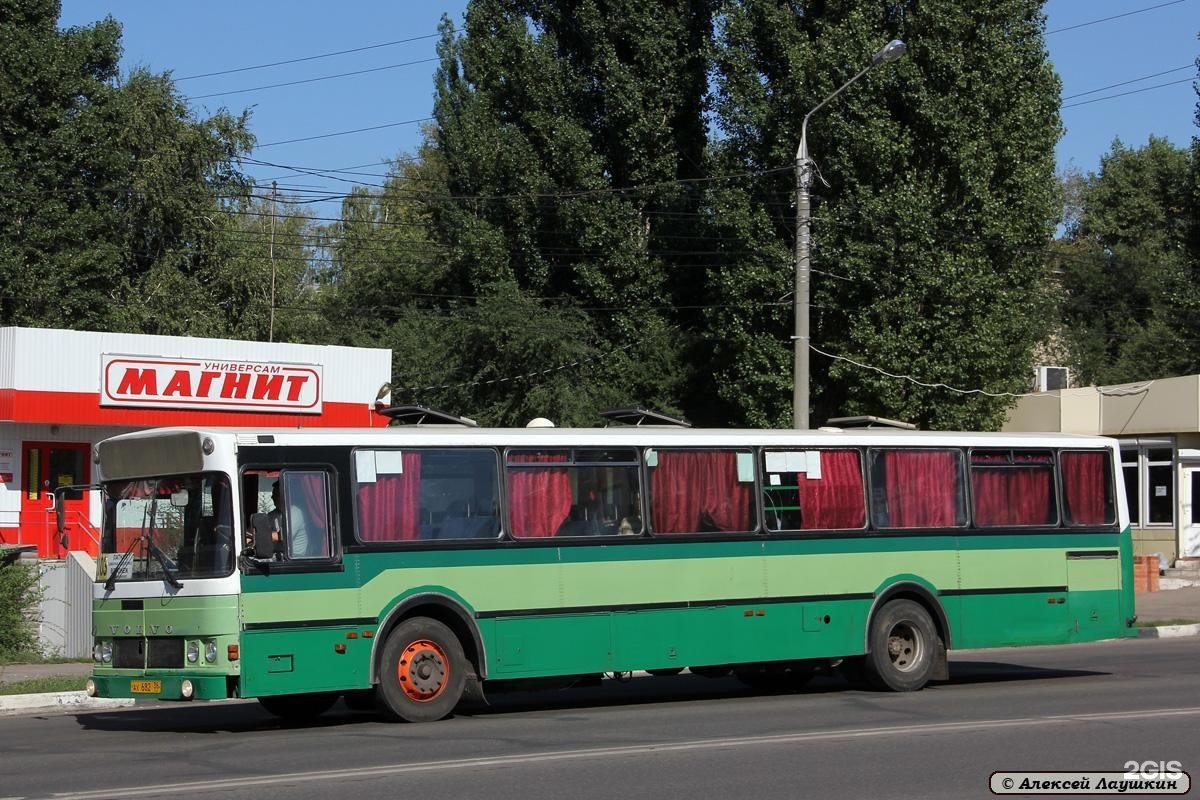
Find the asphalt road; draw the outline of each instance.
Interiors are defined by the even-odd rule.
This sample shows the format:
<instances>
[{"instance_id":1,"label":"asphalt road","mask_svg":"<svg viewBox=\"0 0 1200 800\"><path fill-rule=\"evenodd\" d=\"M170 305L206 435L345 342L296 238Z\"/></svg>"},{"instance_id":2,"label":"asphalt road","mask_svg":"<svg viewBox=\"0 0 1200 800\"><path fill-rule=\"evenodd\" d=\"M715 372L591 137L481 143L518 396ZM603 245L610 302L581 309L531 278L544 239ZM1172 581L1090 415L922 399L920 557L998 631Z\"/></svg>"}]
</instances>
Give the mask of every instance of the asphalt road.
<instances>
[{"instance_id":1,"label":"asphalt road","mask_svg":"<svg viewBox=\"0 0 1200 800\"><path fill-rule=\"evenodd\" d=\"M489 707L429 725L390 724L375 716L336 709L311 726L282 726L251 702L153 705L112 712L0 718L0 798L104 798L223 796L294 799L331 797L583 799L615 798L942 798L989 797L988 776L996 770L1122 770L1126 761L1181 761L1183 769L1200 778L1200 637L1014 650L974 651L951 658L952 680L909 695L849 690L839 678L819 678L803 693L754 694L730 679L644 677L588 689L502 696Z\"/></svg>"}]
</instances>

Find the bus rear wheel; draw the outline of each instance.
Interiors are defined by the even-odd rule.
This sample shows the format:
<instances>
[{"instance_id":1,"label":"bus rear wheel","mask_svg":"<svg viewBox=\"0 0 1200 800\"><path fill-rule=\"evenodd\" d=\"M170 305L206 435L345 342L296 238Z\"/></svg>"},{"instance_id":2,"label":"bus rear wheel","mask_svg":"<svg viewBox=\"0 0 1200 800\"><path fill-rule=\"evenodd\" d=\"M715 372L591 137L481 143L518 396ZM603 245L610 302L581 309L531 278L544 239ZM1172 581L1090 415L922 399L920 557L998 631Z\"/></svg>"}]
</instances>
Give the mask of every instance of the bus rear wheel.
<instances>
[{"instance_id":1,"label":"bus rear wheel","mask_svg":"<svg viewBox=\"0 0 1200 800\"><path fill-rule=\"evenodd\" d=\"M912 600L895 600L886 604L872 619L868 636L870 648L864 663L867 681L874 689L896 691L914 691L922 689L928 681L934 668L939 640L933 621L924 607Z\"/></svg>"},{"instance_id":2,"label":"bus rear wheel","mask_svg":"<svg viewBox=\"0 0 1200 800\"><path fill-rule=\"evenodd\" d=\"M271 714L290 722L300 722L310 720L329 710L336 702L339 696L335 693L308 693L304 694L268 696L257 698L260 705Z\"/></svg>"},{"instance_id":3,"label":"bus rear wheel","mask_svg":"<svg viewBox=\"0 0 1200 800\"><path fill-rule=\"evenodd\" d=\"M429 722L439 720L449 715L462 697L464 691L468 666L461 644L451 630L440 622L430 618L416 617L403 622L389 635L383 651L380 669L379 697L386 715L394 719L409 722Z\"/></svg>"}]
</instances>

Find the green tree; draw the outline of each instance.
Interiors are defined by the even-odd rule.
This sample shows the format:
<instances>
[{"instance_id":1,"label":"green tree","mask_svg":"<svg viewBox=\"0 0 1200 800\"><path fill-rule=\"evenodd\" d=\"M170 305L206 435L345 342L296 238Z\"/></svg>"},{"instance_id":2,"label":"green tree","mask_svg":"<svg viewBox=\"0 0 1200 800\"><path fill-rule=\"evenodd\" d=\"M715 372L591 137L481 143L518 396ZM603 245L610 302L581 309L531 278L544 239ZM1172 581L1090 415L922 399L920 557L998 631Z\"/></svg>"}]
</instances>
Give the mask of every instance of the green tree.
<instances>
[{"instance_id":1,"label":"green tree","mask_svg":"<svg viewBox=\"0 0 1200 800\"><path fill-rule=\"evenodd\" d=\"M1113 383L1200 372L1200 264L1194 244L1196 225L1196 147L1176 147L1164 138L1152 137L1144 147L1132 149L1117 141L1101 160L1100 171L1080 179L1078 210L1059 245L1063 289L1063 329L1074 367L1085 382Z\"/></svg>"},{"instance_id":2,"label":"green tree","mask_svg":"<svg viewBox=\"0 0 1200 800\"><path fill-rule=\"evenodd\" d=\"M221 113L196 121L168 77L137 69L124 80L118 79L121 28L111 17L88 27L59 31L57 0L0 0L0 47L5 53L5 68L0 73L0 323L173 333L211 333L215 298L211 290L214 255L227 199L245 193L245 180L236 168L236 158L252 145L244 117Z\"/></svg>"},{"instance_id":3,"label":"green tree","mask_svg":"<svg viewBox=\"0 0 1200 800\"><path fill-rule=\"evenodd\" d=\"M723 135L714 145L716 170L763 173L756 185L714 192L715 222L733 252L756 252L758 258L728 258L709 276L709 286L727 298L729 307L709 314L717 384L731 416L743 407L745 422L782 425L790 423L791 310L770 303L791 295L794 234L791 175L764 173L793 163L803 115L861 68L884 42L897 37L909 43L905 59L873 70L811 120L808 145L829 185L819 184L814 219L812 343L832 356L850 358L891 372L965 388L1018 391L1026 384L1032 349L1050 319L1043 258L1057 214L1052 152L1059 133L1059 81L1046 56L1040 0L1003 0L983 6L959 0L795 4L781 0L728 0L720 10L716 51L716 121ZM835 415L869 413L895 417L933 428L986 428L1000 423L1004 400L921 386L813 353L813 424Z\"/></svg>"},{"instance_id":4,"label":"green tree","mask_svg":"<svg viewBox=\"0 0 1200 800\"><path fill-rule=\"evenodd\" d=\"M610 355L594 363L585 395L678 410L682 405L684 339L677 326L689 327L685 307L701 287L703 248L696 245L701 199L695 181L703 175L706 49L711 23L711 0L647 4L624 0L474 0L467 9L464 34L456 39L447 20L443 24L433 143L445 167L445 196L431 198L435 236L446 247L452 293L475 299L482 315L502 323L506 302L525 316L524 327L556 335L497 337L492 349L474 350L480 371L499 363L521 375L576 361L581 349ZM563 402L571 423L595 423L594 409ZM479 397L489 409L504 407Z\"/></svg>"}]
</instances>

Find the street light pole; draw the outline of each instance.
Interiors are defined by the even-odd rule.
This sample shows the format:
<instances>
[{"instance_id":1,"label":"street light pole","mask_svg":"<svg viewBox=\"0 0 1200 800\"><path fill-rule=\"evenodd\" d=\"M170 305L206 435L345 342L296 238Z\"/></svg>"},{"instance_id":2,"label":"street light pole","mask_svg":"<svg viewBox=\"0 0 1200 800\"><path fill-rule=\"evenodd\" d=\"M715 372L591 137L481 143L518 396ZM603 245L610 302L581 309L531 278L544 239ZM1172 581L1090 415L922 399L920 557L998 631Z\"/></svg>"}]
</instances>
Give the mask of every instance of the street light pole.
<instances>
[{"instance_id":1,"label":"street light pole","mask_svg":"<svg viewBox=\"0 0 1200 800\"><path fill-rule=\"evenodd\" d=\"M808 121L811 116L872 68L881 63L890 63L904 54L907 46L899 39L891 41L875 54L868 65L820 102L803 117L800 142L795 161L796 209L794 312L794 361L793 428L806 429L810 428L809 389L810 378L809 359L810 325L809 301L810 297L810 239L811 205L810 192L815 164L809 155L806 136Z\"/></svg>"}]
</instances>

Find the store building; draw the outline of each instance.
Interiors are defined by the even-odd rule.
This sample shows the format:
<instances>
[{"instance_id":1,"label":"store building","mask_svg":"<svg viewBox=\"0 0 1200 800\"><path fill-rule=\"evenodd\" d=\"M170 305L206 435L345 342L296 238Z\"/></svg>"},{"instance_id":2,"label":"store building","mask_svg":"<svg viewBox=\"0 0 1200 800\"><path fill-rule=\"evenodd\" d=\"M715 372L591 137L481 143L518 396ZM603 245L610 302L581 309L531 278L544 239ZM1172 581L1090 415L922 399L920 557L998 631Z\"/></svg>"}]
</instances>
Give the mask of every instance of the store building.
<instances>
[{"instance_id":1,"label":"store building","mask_svg":"<svg viewBox=\"0 0 1200 800\"><path fill-rule=\"evenodd\" d=\"M1111 386L1096 386L1040 392L1022 397L1010 411L1003 431L1049 431L1112 436L1120 441L1123 473L1136 555L1164 554L1171 563L1180 557L1200 558L1200 374Z\"/></svg>"},{"instance_id":2,"label":"store building","mask_svg":"<svg viewBox=\"0 0 1200 800\"><path fill-rule=\"evenodd\" d=\"M113 434L160 426L350 427L386 425L387 420L374 413L374 402L382 386L390 382L391 350L179 337L8 327L0 329L0 545L34 545L40 559L63 559L71 551L97 555L100 500L97 492L67 492L67 536L60 542L53 512L53 492L56 487L90 484L93 480L92 445Z\"/></svg>"}]
</instances>

